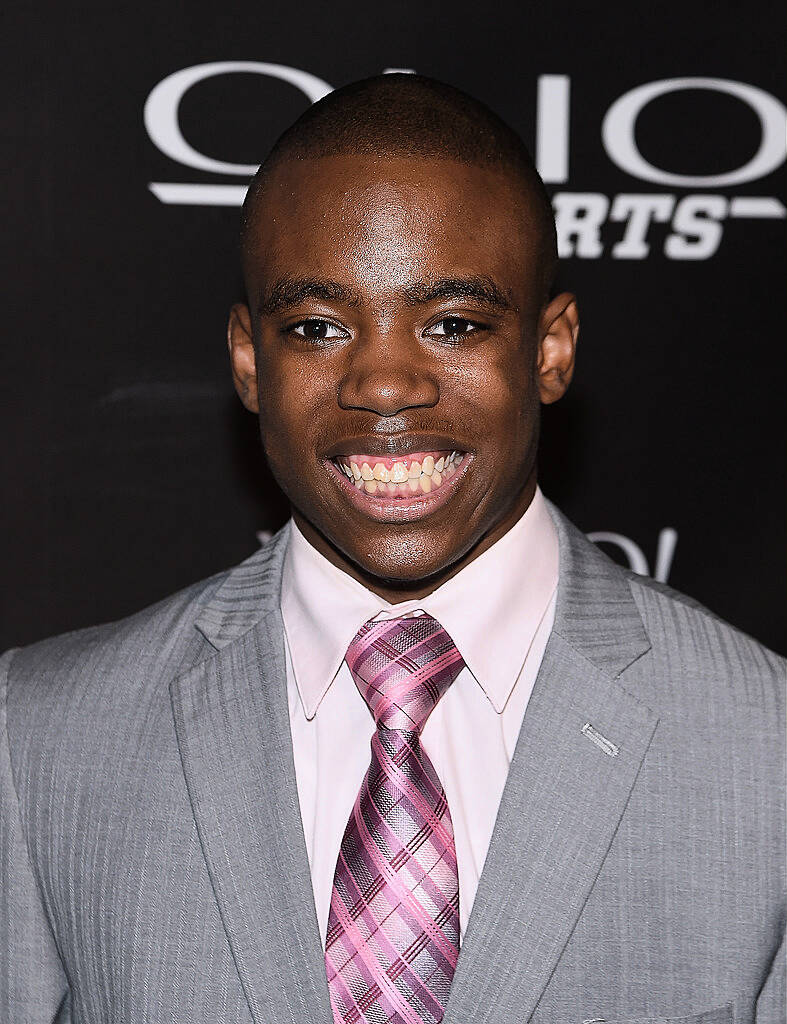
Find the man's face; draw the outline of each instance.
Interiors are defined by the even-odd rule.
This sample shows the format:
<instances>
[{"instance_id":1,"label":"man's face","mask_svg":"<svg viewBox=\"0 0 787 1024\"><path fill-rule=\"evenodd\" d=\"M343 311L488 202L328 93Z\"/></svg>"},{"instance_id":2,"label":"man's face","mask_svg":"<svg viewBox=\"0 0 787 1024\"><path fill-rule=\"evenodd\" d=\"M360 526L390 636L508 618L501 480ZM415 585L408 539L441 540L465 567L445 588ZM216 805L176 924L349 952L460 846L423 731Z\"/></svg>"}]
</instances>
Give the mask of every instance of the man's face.
<instances>
[{"instance_id":1,"label":"man's face","mask_svg":"<svg viewBox=\"0 0 787 1024\"><path fill-rule=\"evenodd\" d=\"M249 307L235 307L230 322L230 344L237 387L246 405L259 412L261 436L273 474L290 500L299 526L334 560L381 582L408 586L445 573L487 546L523 514L533 495L540 401L559 398L570 377L576 327L572 297L563 295L544 307L535 227L515 180L498 171L437 159L347 156L286 163L273 172L256 215L246 269Z\"/></svg>"}]
</instances>

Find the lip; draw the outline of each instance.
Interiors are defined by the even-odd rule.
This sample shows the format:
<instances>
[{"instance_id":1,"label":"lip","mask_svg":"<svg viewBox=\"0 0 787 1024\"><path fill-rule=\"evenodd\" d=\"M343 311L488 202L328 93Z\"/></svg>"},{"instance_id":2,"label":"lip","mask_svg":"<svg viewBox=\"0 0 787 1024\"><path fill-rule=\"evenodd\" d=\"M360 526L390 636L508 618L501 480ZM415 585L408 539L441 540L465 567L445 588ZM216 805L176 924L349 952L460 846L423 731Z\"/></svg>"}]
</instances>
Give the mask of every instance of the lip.
<instances>
[{"instance_id":1,"label":"lip","mask_svg":"<svg viewBox=\"0 0 787 1024\"><path fill-rule=\"evenodd\" d=\"M359 490L338 470L330 459L323 460L323 464L351 505L367 517L382 523L403 523L416 521L425 518L451 499L454 491L464 478L475 457L466 451L463 460L457 472L436 490L427 494L416 495L411 498L380 498L366 494L363 490ZM353 454L351 450L341 454ZM420 438L418 443L422 443L424 439Z\"/></svg>"},{"instance_id":2,"label":"lip","mask_svg":"<svg viewBox=\"0 0 787 1024\"><path fill-rule=\"evenodd\" d=\"M469 453L466 445L447 435L420 434L399 434L386 437L378 434L357 436L345 439L323 452L320 457L324 460L337 459L363 453L373 456L394 458L424 451L438 450L450 452L455 450Z\"/></svg>"}]
</instances>

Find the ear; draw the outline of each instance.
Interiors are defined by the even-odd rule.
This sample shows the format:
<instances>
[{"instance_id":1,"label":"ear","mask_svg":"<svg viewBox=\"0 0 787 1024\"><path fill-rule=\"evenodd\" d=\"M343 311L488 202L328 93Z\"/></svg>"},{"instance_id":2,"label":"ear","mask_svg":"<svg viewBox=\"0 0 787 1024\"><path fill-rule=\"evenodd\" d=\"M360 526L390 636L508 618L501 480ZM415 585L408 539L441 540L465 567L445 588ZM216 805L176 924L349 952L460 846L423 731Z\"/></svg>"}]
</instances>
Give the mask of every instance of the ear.
<instances>
[{"instance_id":1,"label":"ear","mask_svg":"<svg viewBox=\"0 0 787 1024\"><path fill-rule=\"evenodd\" d=\"M579 330L579 318L576 300L572 294L564 292L552 299L542 310L539 323L539 341L537 372L541 403L550 404L561 398L566 391L573 375L576 347Z\"/></svg>"},{"instance_id":2,"label":"ear","mask_svg":"<svg viewBox=\"0 0 787 1024\"><path fill-rule=\"evenodd\" d=\"M255 413L259 413L259 402L256 372L256 354L253 339L250 314L247 305L238 302L231 309L228 323L227 338L234 386L245 407Z\"/></svg>"}]
</instances>

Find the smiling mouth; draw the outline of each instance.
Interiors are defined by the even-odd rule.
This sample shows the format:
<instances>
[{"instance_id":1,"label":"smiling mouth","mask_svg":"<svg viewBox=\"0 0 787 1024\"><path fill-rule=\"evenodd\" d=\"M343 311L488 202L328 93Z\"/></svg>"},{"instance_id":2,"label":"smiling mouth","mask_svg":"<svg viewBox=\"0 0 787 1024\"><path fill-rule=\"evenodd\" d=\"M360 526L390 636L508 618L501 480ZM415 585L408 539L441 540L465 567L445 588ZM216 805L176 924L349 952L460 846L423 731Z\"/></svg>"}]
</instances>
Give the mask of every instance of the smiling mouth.
<instances>
[{"instance_id":1,"label":"smiling mouth","mask_svg":"<svg viewBox=\"0 0 787 1024\"><path fill-rule=\"evenodd\" d=\"M376 518L387 520L418 518L431 511L446 500L470 459L467 451L418 451L396 458L355 454L328 459L327 463L343 490L357 508Z\"/></svg>"},{"instance_id":2,"label":"smiling mouth","mask_svg":"<svg viewBox=\"0 0 787 1024\"><path fill-rule=\"evenodd\" d=\"M419 493L428 494L439 488L454 475L462 461L463 453L455 451L449 452L436 451L416 453L398 459L361 455L331 459L333 465L346 476L349 482L368 495L392 498L411 498Z\"/></svg>"}]
</instances>

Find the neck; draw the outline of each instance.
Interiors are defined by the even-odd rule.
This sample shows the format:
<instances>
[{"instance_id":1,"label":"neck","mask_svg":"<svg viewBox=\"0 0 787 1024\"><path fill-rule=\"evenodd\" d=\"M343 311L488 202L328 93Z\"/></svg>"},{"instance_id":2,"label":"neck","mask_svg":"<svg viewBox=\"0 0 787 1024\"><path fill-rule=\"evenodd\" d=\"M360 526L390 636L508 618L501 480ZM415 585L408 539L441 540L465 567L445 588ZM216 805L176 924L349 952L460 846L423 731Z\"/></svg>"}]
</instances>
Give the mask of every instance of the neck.
<instances>
[{"instance_id":1,"label":"neck","mask_svg":"<svg viewBox=\"0 0 787 1024\"><path fill-rule=\"evenodd\" d=\"M450 579L507 533L524 514L532 502L537 484L534 472L516 499L502 517L463 555L437 572L424 579L403 581L385 579L366 572L331 544L329 540L296 510L292 508L292 515L298 527L309 542L334 565L389 603L396 604L424 598Z\"/></svg>"}]
</instances>

